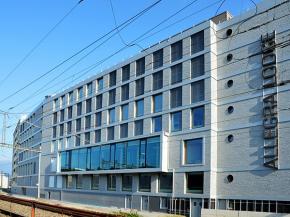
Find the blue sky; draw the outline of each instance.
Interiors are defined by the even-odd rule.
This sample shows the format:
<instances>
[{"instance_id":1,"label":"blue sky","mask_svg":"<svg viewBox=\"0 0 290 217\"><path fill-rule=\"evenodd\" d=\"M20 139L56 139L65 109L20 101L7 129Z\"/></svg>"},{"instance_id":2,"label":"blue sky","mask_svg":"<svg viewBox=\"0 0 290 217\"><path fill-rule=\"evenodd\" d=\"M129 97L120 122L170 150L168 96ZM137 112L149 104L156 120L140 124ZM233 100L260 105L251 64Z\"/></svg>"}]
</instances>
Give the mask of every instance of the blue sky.
<instances>
[{"instance_id":1,"label":"blue sky","mask_svg":"<svg viewBox=\"0 0 290 217\"><path fill-rule=\"evenodd\" d=\"M88 44L115 27L109 0L84 0L44 41L5 82L0 83L0 100L14 92L50 69ZM28 52L78 1L74 0L61 1L57 0L28 0L24 1L8 0L2 0L0 10L0 21L1 25L0 32L1 37L0 44L0 81L13 69ZM56 70L18 94L1 103L0 110L6 110L29 97L30 98L11 111L16 113L21 112L29 112L47 95L55 93L95 74L139 52L140 47L131 47L118 54L85 75L81 77L72 75L108 56L124 46L120 39L117 35L110 40L77 65L53 82L51 80L85 54L83 54ZM138 43L143 47L147 47L215 15L218 7L222 1L212 0L197 0L194 4L153 31L157 31L172 23L191 14L188 18ZM121 32L122 36L126 42L130 42L146 31L189 3L194 0L162 0L159 4ZM121 23L157 0L112 0L117 23ZM228 10L235 16L255 6L250 0L225 0L218 12ZM11 172L11 150L6 148L0 148L0 171ZM8 123L11 127L7 129L7 143L12 143L13 130L20 114L9 114ZM46 85L48 85L39 95L34 92ZM194 13L210 5L213 5L199 13ZM0 117L1 125L2 127L2 117Z\"/></svg>"}]
</instances>

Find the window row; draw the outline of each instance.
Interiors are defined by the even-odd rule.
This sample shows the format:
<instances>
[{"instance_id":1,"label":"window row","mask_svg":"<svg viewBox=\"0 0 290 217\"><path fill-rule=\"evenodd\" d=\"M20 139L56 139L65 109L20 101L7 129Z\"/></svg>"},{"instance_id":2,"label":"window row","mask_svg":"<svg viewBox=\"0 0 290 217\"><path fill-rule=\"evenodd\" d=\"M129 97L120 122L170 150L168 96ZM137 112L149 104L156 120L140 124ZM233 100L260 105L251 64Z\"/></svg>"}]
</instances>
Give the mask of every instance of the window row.
<instances>
[{"instance_id":1,"label":"window row","mask_svg":"<svg viewBox=\"0 0 290 217\"><path fill-rule=\"evenodd\" d=\"M191 193L202 194L203 192L204 180L204 176L203 172L191 172L185 174L186 182L186 192ZM163 193L172 193L173 179L173 173L159 173L157 182L158 186L158 192ZM151 174L138 174L138 183L137 188L139 192L151 192L152 188L151 189L151 184L153 180ZM84 175L67 175L66 178L66 188L74 188L83 189ZM133 183L136 179L133 178L137 176L135 176L128 174L122 174L120 179L121 183L121 191L133 192ZM106 187L107 191L116 191L117 181L117 175L111 174L102 177L106 177ZM91 189L94 190L99 190L101 186L100 181L100 175L93 174L95 175L90 175ZM75 179L75 184L73 183Z\"/></svg>"},{"instance_id":2,"label":"window row","mask_svg":"<svg viewBox=\"0 0 290 217\"><path fill-rule=\"evenodd\" d=\"M77 149L61 152L61 171L75 171L98 170L121 169L146 168L158 168L160 165L160 137L153 137L146 139L138 140L134 140L127 142L105 145L88 148Z\"/></svg>"}]
</instances>

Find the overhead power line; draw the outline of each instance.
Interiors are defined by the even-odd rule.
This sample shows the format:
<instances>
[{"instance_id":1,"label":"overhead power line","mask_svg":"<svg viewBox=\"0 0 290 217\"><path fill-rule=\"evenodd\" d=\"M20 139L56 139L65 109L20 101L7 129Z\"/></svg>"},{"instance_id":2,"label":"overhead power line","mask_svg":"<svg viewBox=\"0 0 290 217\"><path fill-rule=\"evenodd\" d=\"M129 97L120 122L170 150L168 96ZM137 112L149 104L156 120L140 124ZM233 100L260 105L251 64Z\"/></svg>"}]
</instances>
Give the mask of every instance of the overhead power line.
<instances>
[{"instance_id":1,"label":"overhead power line","mask_svg":"<svg viewBox=\"0 0 290 217\"><path fill-rule=\"evenodd\" d=\"M0 85L1 85L6 82L9 77L26 61L39 46L43 43L56 28L71 14L82 1L80 1L72 7L55 25L34 45L25 55L16 65L17 66L13 67L11 71L0 81Z\"/></svg>"},{"instance_id":2,"label":"overhead power line","mask_svg":"<svg viewBox=\"0 0 290 217\"><path fill-rule=\"evenodd\" d=\"M155 6L161 2L163 0L159 0L157 1L146 8L137 14L127 20L118 26L119 27L114 28L105 34L98 38L81 49L71 56L62 61L58 64L38 77L31 81L27 84L21 88L17 90L11 94L0 100L0 104L1 103L9 99L19 93L25 89L38 81L52 72L56 69L58 68L75 57L89 48L112 33L118 29L125 25L132 20L148 11Z\"/></svg>"}]
</instances>

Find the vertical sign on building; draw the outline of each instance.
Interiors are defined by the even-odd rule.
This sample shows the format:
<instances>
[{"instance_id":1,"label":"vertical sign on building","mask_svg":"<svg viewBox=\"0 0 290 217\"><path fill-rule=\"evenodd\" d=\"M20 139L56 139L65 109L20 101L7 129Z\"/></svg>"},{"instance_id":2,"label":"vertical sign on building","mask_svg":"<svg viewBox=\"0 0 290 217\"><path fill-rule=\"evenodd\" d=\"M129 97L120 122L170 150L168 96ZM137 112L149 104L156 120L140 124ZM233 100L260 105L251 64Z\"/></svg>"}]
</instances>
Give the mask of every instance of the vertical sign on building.
<instances>
[{"instance_id":1,"label":"vertical sign on building","mask_svg":"<svg viewBox=\"0 0 290 217\"><path fill-rule=\"evenodd\" d=\"M263 116L264 138L264 166L269 167L274 169L278 169L278 131L277 98L277 78L276 55L276 51L275 30L273 33L264 35L261 38L262 62L263 91Z\"/></svg>"}]
</instances>

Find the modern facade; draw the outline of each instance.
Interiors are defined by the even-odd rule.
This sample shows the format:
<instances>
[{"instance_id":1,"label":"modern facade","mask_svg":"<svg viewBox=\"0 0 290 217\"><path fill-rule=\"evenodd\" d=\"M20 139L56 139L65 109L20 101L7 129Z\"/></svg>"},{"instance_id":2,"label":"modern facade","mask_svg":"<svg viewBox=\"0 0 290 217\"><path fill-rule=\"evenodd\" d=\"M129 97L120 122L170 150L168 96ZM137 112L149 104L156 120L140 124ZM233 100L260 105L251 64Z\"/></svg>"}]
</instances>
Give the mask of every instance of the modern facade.
<instances>
[{"instance_id":1,"label":"modern facade","mask_svg":"<svg viewBox=\"0 0 290 217\"><path fill-rule=\"evenodd\" d=\"M255 212L290 212L290 191L288 184L290 177L289 139L290 107L289 36L290 31L289 14L290 2L285 0L271 1L267 0L257 5L256 9L233 18L227 12L199 24L150 47L135 56L68 89L51 97L47 97L41 106L42 113L41 130L41 196L47 198L88 204L190 215L199 217L201 209L241 210ZM21 170L20 153L16 152L14 177L18 181ZM21 124L16 128L15 142L21 137ZM20 182L16 182L16 189Z\"/></svg>"}]
</instances>

